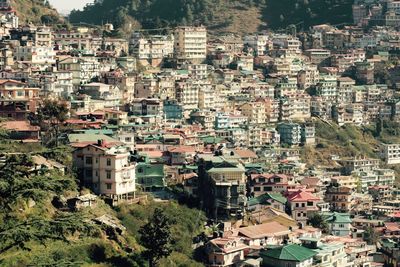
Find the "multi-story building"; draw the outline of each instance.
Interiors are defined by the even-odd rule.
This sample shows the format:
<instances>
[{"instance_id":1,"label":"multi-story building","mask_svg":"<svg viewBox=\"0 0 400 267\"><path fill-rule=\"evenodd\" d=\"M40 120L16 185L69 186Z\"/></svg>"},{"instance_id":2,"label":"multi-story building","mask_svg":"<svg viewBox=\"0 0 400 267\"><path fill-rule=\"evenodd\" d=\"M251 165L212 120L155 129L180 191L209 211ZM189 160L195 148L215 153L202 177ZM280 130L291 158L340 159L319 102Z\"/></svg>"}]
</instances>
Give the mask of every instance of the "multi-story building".
<instances>
[{"instance_id":1,"label":"multi-story building","mask_svg":"<svg viewBox=\"0 0 400 267\"><path fill-rule=\"evenodd\" d=\"M205 155L203 156L199 155L199 177L202 188L204 189L201 197L210 213L217 217L220 214L225 216L232 213L243 211L247 201L246 194L246 180L245 169L243 165L237 161L233 160L227 160L221 156Z\"/></svg>"},{"instance_id":2,"label":"multi-story building","mask_svg":"<svg viewBox=\"0 0 400 267\"><path fill-rule=\"evenodd\" d=\"M12 80L0 80L0 116L3 117L11 118L15 120L22 120L26 119L29 113L35 112L38 104L39 98L39 88L28 88L26 84L18 81Z\"/></svg>"},{"instance_id":3,"label":"multi-story building","mask_svg":"<svg viewBox=\"0 0 400 267\"><path fill-rule=\"evenodd\" d=\"M243 43L249 47L253 50L255 55L258 56L262 56L266 53L268 41L269 40L268 36L264 35L248 35L243 38Z\"/></svg>"},{"instance_id":4,"label":"multi-story building","mask_svg":"<svg viewBox=\"0 0 400 267\"><path fill-rule=\"evenodd\" d=\"M130 106L131 111L133 115L144 116L156 116L163 117L163 102L158 99L153 99L148 98L144 99L135 99L131 102Z\"/></svg>"},{"instance_id":5,"label":"multi-story building","mask_svg":"<svg viewBox=\"0 0 400 267\"><path fill-rule=\"evenodd\" d=\"M248 120L249 123L254 124L264 124L267 122L266 111L264 103L262 102L256 101L258 102L253 102L247 103L241 106L241 111L242 115L246 116Z\"/></svg>"},{"instance_id":6,"label":"multi-story building","mask_svg":"<svg viewBox=\"0 0 400 267\"><path fill-rule=\"evenodd\" d=\"M348 187L340 186L335 186L333 185L328 187L325 193L325 201L329 203L332 210L332 211L343 212L351 212L354 204L353 201L353 195L354 189Z\"/></svg>"},{"instance_id":7,"label":"multi-story building","mask_svg":"<svg viewBox=\"0 0 400 267\"><path fill-rule=\"evenodd\" d=\"M68 71L72 73L72 82L74 87L78 87L82 84L90 83L92 80L100 75L100 64L96 58L92 57L70 57L59 61L58 66L59 71Z\"/></svg>"},{"instance_id":8,"label":"multi-story building","mask_svg":"<svg viewBox=\"0 0 400 267\"><path fill-rule=\"evenodd\" d=\"M320 198L304 190L299 190L291 193L287 196L289 209L290 209L292 217L297 221L304 226L306 225L309 216L314 213L318 211L319 209L317 205L321 200Z\"/></svg>"},{"instance_id":9,"label":"multi-story building","mask_svg":"<svg viewBox=\"0 0 400 267\"><path fill-rule=\"evenodd\" d=\"M135 168L136 164L131 162L130 157L130 152L126 147L107 144L104 140L100 140L95 144L89 144L83 147L76 149L73 154L73 162L78 171L82 184L93 190L96 194L103 195L114 200L127 199L135 195L136 190L135 179Z\"/></svg>"},{"instance_id":10,"label":"multi-story building","mask_svg":"<svg viewBox=\"0 0 400 267\"><path fill-rule=\"evenodd\" d=\"M368 172L379 167L380 160L378 159L364 158L356 158L352 159L342 159L338 161L343 167L343 172L347 174L351 174L353 171L360 172Z\"/></svg>"},{"instance_id":11,"label":"multi-story building","mask_svg":"<svg viewBox=\"0 0 400 267\"><path fill-rule=\"evenodd\" d=\"M134 56L143 64L149 64L149 62L152 66L156 66L160 64L164 58L172 57L174 52L174 35L152 35L148 37L144 37L141 33L135 32L132 36L130 40L129 49L133 56Z\"/></svg>"},{"instance_id":12,"label":"multi-story building","mask_svg":"<svg viewBox=\"0 0 400 267\"><path fill-rule=\"evenodd\" d=\"M175 56L178 61L184 62L186 61L194 63L199 63L203 62L206 58L207 48L207 31L204 26L196 27L191 27L183 26L181 27L177 27L174 32L174 48Z\"/></svg>"},{"instance_id":13,"label":"multi-story building","mask_svg":"<svg viewBox=\"0 0 400 267\"><path fill-rule=\"evenodd\" d=\"M296 123L292 123L288 122L289 123L279 123L277 127L277 129L280 135L280 139L281 143L291 145L299 145L301 142L301 127L300 125Z\"/></svg>"},{"instance_id":14,"label":"multi-story building","mask_svg":"<svg viewBox=\"0 0 400 267\"><path fill-rule=\"evenodd\" d=\"M316 93L317 95L322 97L325 101L332 101L336 100L337 94L337 80L336 76L330 75L321 75L319 81L319 82L316 87Z\"/></svg>"},{"instance_id":15,"label":"multi-story building","mask_svg":"<svg viewBox=\"0 0 400 267\"><path fill-rule=\"evenodd\" d=\"M385 161L385 163L390 165L393 164L400 164L400 144L382 144L381 147L381 154L383 158Z\"/></svg>"},{"instance_id":16,"label":"multi-story building","mask_svg":"<svg viewBox=\"0 0 400 267\"><path fill-rule=\"evenodd\" d=\"M340 103L352 103L353 101L353 86L355 86L355 80L352 79L348 77L338 77L337 80L337 102Z\"/></svg>"},{"instance_id":17,"label":"multi-story building","mask_svg":"<svg viewBox=\"0 0 400 267\"><path fill-rule=\"evenodd\" d=\"M286 192L288 184L288 180L286 175L280 174L251 174L248 183L250 189L248 193L253 197L257 197L266 193L277 192L282 192L280 193Z\"/></svg>"}]
</instances>

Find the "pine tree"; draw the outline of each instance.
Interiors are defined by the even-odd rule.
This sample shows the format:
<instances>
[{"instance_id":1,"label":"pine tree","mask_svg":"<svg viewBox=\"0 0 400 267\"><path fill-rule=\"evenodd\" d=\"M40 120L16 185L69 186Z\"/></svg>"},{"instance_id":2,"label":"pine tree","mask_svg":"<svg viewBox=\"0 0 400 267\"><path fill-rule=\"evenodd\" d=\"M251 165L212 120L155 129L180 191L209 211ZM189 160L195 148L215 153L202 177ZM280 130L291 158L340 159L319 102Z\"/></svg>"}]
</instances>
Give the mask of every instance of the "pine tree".
<instances>
[{"instance_id":1,"label":"pine tree","mask_svg":"<svg viewBox=\"0 0 400 267\"><path fill-rule=\"evenodd\" d=\"M169 256L172 251L171 244L172 237L171 236L171 226L172 222L169 218L168 219L161 208L157 208L154 212L153 216L150 221L146 224L139 230L141 243L146 249L144 256L148 259L150 267L154 267L161 258Z\"/></svg>"}]
</instances>

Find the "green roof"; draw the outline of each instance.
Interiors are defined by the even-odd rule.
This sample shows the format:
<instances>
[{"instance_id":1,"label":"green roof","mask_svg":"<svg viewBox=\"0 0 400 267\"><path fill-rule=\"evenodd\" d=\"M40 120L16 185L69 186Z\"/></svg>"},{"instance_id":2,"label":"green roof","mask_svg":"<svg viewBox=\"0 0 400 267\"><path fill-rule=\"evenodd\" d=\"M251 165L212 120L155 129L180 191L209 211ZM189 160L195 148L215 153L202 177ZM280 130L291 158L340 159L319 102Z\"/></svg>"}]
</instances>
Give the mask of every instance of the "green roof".
<instances>
[{"instance_id":1,"label":"green roof","mask_svg":"<svg viewBox=\"0 0 400 267\"><path fill-rule=\"evenodd\" d=\"M259 196L248 200L248 205L251 206L259 204L267 204L267 200L272 199L283 204L285 204L287 201L288 200L279 193L266 193L264 194Z\"/></svg>"},{"instance_id":2,"label":"green roof","mask_svg":"<svg viewBox=\"0 0 400 267\"><path fill-rule=\"evenodd\" d=\"M329 223L352 223L352 221L349 214L343 213L333 212L335 213L322 213L322 217Z\"/></svg>"},{"instance_id":3,"label":"green roof","mask_svg":"<svg viewBox=\"0 0 400 267\"><path fill-rule=\"evenodd\" d=\"M317 253L312 250L309 249L295 244L291 244L278 248L270 249L266 251L261 253L263 257L271 258L288 261L302 262L313 257L313 256L317 254Z\"/></svg>"},{"instance_id":4,"label":"green roof","mask_svg":"<svg viewBox=\"0 0 400 267\"><path fill-rule=\"evenodd\" d=\"M144 163L140 162L142 163L138 163L136 167L136 173L137 177L142 177L157 176L164 177L164 165L162 164L154 164ZM139 169L143 170L141 171L143 172L139 172Z\"/></svg>"}]
</instances>

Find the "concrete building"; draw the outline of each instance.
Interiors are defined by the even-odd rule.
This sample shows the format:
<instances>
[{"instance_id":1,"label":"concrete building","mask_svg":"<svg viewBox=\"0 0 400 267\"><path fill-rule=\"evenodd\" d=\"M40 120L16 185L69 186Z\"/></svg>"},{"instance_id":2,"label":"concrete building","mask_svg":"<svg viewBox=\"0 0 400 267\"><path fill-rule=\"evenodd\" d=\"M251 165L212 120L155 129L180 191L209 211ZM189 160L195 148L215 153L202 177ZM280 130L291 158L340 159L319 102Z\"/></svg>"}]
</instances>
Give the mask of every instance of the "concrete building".
<instances>
[{"instance_id":1,"label":"concrete building","mask_svg":"<svg viewBox=\"0 0 400 267\"><path fill-rule=\"evenodd\" d=\"M126 147L107 144L104 140L100 140L95 144L90 144L75 150L73 154L73 161L74 165L78 170L79 176L83 184L99 195L103 195L114 200L127 199L135 196L136 189L135 180L135 164L130 161L130 152Z\"/></svg>"},{"instance_id":2,"label":"concrete building","mask_svg":"<svg viewBox=\"0 0 400 267\"><path fill-rule=\"evenodd\" d=\"M400 164L400 144L382 144L381 147L381 151L382 157L385 161L385 163L389 165L396 164Z\"/></svg>"},{"instance_id":3,"label":"concrete building","mask_svg":"<svg viewBox=\"0 0 400 267\"><path fill-rule=\"evenodd\" d=\"M174 32L174 48L175 56L178 61L185 62L199 63L203 62L206 58L207 50L207 31L204 26L196 27L189 27L183 26L181 27L177 27Z\"/></svg>"},{"instance_id":4,"label":"concrete building","mask_svg":"<svg viewBox=\"0 0 400 267\"><path fill-rule=\"evenodd\" d=\"M278 124L277 129L279 133L281 143L291 145L299 145L301 142L301 127L300 125L296 123L292 123L288 122L289 123L282 123Z\"/></svg>"}]
</instances>

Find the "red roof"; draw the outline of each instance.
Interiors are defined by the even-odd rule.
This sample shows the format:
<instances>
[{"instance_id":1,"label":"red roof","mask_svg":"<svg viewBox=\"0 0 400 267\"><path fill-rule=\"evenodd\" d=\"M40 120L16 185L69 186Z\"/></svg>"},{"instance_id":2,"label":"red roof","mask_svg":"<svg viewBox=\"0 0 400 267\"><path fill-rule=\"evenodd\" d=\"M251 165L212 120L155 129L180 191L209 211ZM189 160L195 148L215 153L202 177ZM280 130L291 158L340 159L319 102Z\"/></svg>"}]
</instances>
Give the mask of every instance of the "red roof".
<instances>
[{"instance_id":1,"label":"red roof","mask_svg":"<svg viewBox=\"0 0 400 267\"><path fill-rule=\"evenodd\" d=\"M196 152L196 148L192 146L171 146L167 148L168 152L173 153L194 153Z\"/></svg>"},{"instance_id":2,"label":"red roof","mask_svg":"<svg viewBox=\"0 0 400 267\"><path fill-rule=\"evenodd\" d=\"M37 126L33 126L27 121L7 121L0 124L1 127L7 130L14 131L24 132L39 131L40 129L41 128Z\"/></svg>"},{"instance_id":3,"label":"red roof","mask_svg":"<svg viewBox=\"0 0 400 267\"><path fill-rule=\"evenodd\" d=\"M316 201L321 199L319 198L314 195L301 189L293 193L291 193L288 197L288 201L291 202L297 202L312 201Z\"/></svg>"},{"instance_id":4,"label":"red roof","mask_svg":"<svg viewBox=\"0 0 400 267\"><path fill-rule=\"evenodd\" d=\"M233 151L240 157L243 158L257 158L257 156L253 151L246 149L237 149Z\"/></svg>"}]
</instances>

